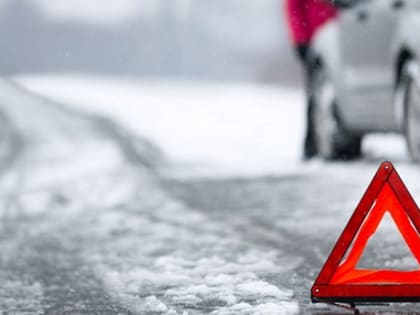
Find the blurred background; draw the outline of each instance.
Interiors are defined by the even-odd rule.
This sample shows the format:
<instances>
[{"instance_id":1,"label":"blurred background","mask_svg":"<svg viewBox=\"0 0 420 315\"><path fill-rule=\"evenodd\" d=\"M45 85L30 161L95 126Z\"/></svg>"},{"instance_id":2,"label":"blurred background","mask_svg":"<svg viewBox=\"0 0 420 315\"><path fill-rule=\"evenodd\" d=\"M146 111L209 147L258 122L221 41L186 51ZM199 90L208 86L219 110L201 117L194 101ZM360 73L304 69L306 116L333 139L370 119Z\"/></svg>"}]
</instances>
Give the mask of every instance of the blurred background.
<instances>
[{"instance_id":1,"label":"blurred background","mask_svg":"<svg viewBox=\"0 0 420 315\"><path fill-rule=\"evenodd\" d=\"M389 135L374 142L364 141L364 159L347 162L302 161L302 142L305 126L305 100L301 70L289 43L282 0L0 0L0 236L0 314L156 314L171 315L330 314L330 310L312 306L309 300L310 287L332 245L381 160L390 159L399 163L411 186L419 181L418 169L409 163L402 136ZM400 266L402 245L395 241L384 254L388 266ZM390 236L388 228L382 235Z\"/></svg>"},{"instance_id":2,"label":"blurred background","mask_svg":"<svg viewBox=\"0 0 420 315\"><path fill-rule=\"evenodd\" d=\"M213 171L217 166L225 172L244 173L263 173L282 172L300 164L304 124L304 101L301 85L301 70L289 42L282 0L107 0L106 5L100 0L1 0L0 30L2 41L0 57L0 71L31 91L71 107L107 116L161 147L169 159L179 164L208 164Z\"/></svg>"},{"instance_id":3,"label":"blurred background","mask_svg":"<svg viewBox=\"0 0 420 315\"><path fill-rule=\"evenodd\" d=\"M10 74L45 72L83 72L112 75L206 79L294 84L298 81L299 75L288 42L282 9L282 0L140 0L107 0L105 6L102 0L1 0L0 21L1 50L0 57L0 68L3 73Z\"/></svg>"}]
</instances>

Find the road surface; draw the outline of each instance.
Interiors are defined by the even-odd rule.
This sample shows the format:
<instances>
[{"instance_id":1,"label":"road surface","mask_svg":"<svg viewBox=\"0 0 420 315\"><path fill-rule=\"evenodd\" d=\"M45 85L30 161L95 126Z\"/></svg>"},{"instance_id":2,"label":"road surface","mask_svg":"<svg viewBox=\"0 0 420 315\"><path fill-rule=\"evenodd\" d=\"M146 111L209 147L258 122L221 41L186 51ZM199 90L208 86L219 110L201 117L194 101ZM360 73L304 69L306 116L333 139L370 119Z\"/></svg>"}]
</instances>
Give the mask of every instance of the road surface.
<instances>
[{"instance_id":1,"label":"road surface","mask_svg":"<svg viewBox=\"0 0 420 315\"><path fill-rule=\"evenodd\" d=\"M173 166L165 157L165 148L157 148L154 144L106 118L80 112L28 92L10 81L4 80L0 82L2 100L0 104L0 308L3 314L277 314L339 314L347 312L328 306L310 304L309 291L313 281L379 164L381 159L370 158L350 163L308 163L298 172L282 176L240 177L178 177L168 170ZM401 245L399 235L391 233L392 223L380 230L384 237L379 238L363 260L363 264L403 268L412 264L410 253ZM396 161L398 169L415 196L420 197L419 168L404 161ZM419 314L417 305L400 304L362 308L370 314Z\"/></svg>"}]
</instances>

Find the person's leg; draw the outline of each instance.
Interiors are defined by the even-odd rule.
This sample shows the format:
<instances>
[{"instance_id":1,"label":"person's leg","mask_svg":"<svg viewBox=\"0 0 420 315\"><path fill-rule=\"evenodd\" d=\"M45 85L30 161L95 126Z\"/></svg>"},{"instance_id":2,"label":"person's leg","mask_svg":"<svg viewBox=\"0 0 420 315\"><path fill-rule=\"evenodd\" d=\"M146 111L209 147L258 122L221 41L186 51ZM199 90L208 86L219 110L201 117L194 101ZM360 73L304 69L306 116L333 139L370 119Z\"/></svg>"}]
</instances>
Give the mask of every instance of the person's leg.
<instances>
[{"instance_id":1,"label":"person's leg","mask_svg":"<svg viewBox=\"0 0 420 315\"><path fill-rule=\"evenodd\" d=\"M313 115L314 107L310 97L309 96L307 92L307 99L306 104L307 102L306 115L306 130L304 142L304 159L309 159L313 157L318 153L317 151L314 126L313 117Z\"/></svg>"},{"instance_id":2,"label":"person's leg","mask_svg":"<svg viewBox=\"0 0 420 315\"><path fill-rule=\"evenodd\" d=\"M314 126L314 112L313 95L313 90L311 76L312 70L306 62L304 65L305 74L306 96L306 130L304 142L304 159L309 159L313 157L318 153L317 150L316 140Z\"/></svg>"}]
</instances>

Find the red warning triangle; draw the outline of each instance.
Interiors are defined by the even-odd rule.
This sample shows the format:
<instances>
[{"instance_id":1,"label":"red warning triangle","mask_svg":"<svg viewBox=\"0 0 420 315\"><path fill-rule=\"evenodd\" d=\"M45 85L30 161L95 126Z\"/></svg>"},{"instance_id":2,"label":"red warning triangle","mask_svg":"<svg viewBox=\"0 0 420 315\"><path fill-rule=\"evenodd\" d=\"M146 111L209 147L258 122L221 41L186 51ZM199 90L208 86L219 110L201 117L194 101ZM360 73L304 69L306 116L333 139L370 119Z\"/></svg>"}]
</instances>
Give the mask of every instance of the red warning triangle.
<instances>
[{"instance_id":1,"label":"red warning triangle","mask_svg":"<svg viewBox=\"0 0 420 315\"><path fill-rule=\"evenodd\" d=\"M420 211L392 164L388 162L383 162L361 200L350 220L339 238L315 282L311 291L311 297L313 302L391 302L411 302L420 301ZM389 213L415 259L419 265L417 269L404 271L388 270L357 269L357 265L369 240L373 236L386 213Z\"/></svg>"}]
</instances>

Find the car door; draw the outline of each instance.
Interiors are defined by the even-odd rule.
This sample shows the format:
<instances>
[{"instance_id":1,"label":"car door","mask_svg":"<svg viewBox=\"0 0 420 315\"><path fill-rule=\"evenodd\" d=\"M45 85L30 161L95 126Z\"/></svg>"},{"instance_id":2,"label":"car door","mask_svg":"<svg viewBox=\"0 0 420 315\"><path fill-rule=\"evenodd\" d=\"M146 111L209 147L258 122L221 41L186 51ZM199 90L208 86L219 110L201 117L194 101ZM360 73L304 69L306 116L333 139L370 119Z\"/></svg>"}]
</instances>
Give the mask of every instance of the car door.
<instances>
[{"instance_id":1,"label":"car door","mask_svg":"<svg viewBox=\"0 0 420 315\"><path fill-rule=\"evenodd\" d=\"M391 47L391 39L395 29L397 12L400 8L399 2L404 0L358 0L350 9L342 11L339 21L340 43L340 55L342 62L340 85L340 110L345 120L352 128L369 131L375 130L396 129L393 105L393 89L394 77Z\"/></svg>"}]
</instances>

